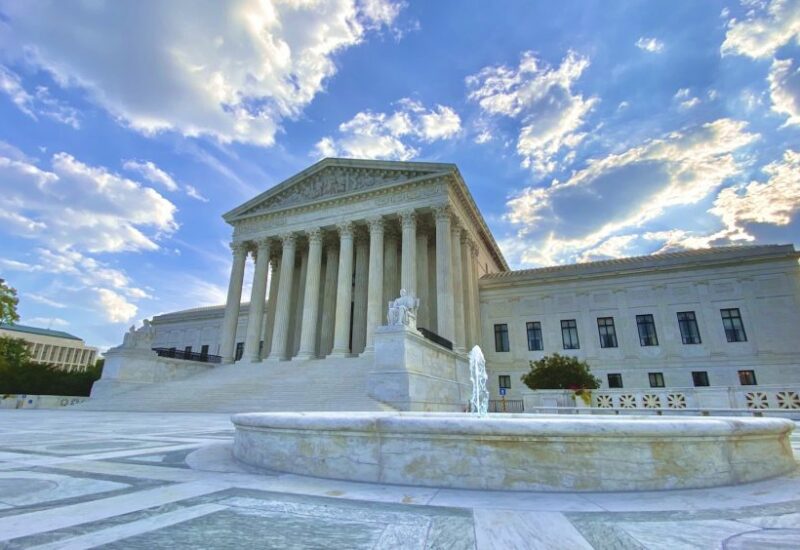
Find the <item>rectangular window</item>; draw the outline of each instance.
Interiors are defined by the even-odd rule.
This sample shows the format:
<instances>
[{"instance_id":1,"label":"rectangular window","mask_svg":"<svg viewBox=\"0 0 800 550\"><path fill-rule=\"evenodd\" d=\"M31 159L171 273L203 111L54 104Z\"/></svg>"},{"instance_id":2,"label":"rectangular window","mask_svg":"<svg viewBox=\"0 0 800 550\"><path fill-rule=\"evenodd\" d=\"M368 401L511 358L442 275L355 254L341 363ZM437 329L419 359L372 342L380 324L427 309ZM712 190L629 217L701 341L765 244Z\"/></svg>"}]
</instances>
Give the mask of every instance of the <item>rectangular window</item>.
<instances>
[{"instance_id":1,"label":"rectangular window","mask_svg":"<svg viewBox=\"0 0 800 550\"><path fill-rule=\"evenodd\" d=\"M643 315L637 315L636 319L641 347L642 346L658 346L658 341L654 319L652 314L645 314Z\"/></svg>"},{"instance_id":2,"label":"rectangular window","mask_svg":"<svg viewBox=\"0 0 800 550\"><path fill-rule=\"evenodd\" d=\"M495 342L495 346L496 352L507 352L510 350L509 346L508 331L507 324L495 324L494 327Z\"/></svg>"},{"instance_id":3,"label":"rectangular window","mask_svg":"<svg viewBox=\"0 0 800 550\"><path fill-rule=\"evenodd\" d=\"M608 388L623 388L622 374L616 373L610 373L607 375L608 381Z\"/></svg>"},{"instance_id":4,"label":"rectangular window","mask_svg":"<svg viewBox=\"0 0 800 550\"><path fill-rule=\"evenodd\" d=\"M201 356L206 357L208 356L209 349L209 345L202 345L201 348Z\"/></svg>"},{"instance_id":5,"label":"rectangular window","mask_svg":"<svg viewBox=\"0 0 800 550\"><path fill-rule=\"evenodd\" d=\"M569 320L561 320L562 337L563 347L565 349L579 349L580 346L578 336L577 325L576 320L573 319Z\"/></svg>"},{"instance_id":6,"label":"rectangular window","mask_svg":"<svg viewBox=\"0 0 800 550\"><path fill-rule=\"evenodd\" d=\"M541 327L541 322L527 322L526 325L527 330L528 348L531 351L536 351L543 350L543 341Z\"/></svg>"},{"instance_id":7,"label":"rectangular window","mask_svg":"<svg viewBox=\"0 0 800 550\"><path fill-rule=\"evenodd\" d=\"M599 317L597 320L601 348L616 348L618 347L614 321L613 317Z\"/></svg>"},{"instance_id":8,"label":"rectangular window","mask_svg":"<svg viewBox=\"0 0 800 550\"><path fill-rule=\"evenodd\" d=\"M755 374L753 370L739 370L738 373L740 385L757 385Z\"/></svg>"},{"instance_id":9,"label":"rectangular window","mask_svg":"<svg viewBox=\"0 0 800 550\"><path fill-rule=\"evenodd\" d=\"M184 350L184 353L187 354L191 354L192 350L192 346L186 346Z\"/></svg>"},{"instance_id":10,"label":"rectangular window","mask_svg":"<svg viewBox=\"0 0 800 550\"><path fill-rule=\"evenodd\" d=\"M698 325L696 319L695 312L691 311L685 312L678 312L677 315L682 341L683 344L700 344L701 342Z\"/></svg>"},{"instance_id":11,"label":"rectangular window","mask_svg":"<svg viewBox=\"0 0 800 550\"><path fill-rule=\"evenodd\" d=\"M235 352L235 356L234 361L237 361L241 359L243 355L244 347L244 342L237 342Z\"/></svg>"},{"instance_id":12,"label":"rectangular window","mask_svg":"<svg viewBox=\"0 0 800 550\"><path fill-rule=\"evenodd\" d=\"M499 375L499 388L504 389L510 389L511 387L511 381L510 375Z\"/></svg>"},{"instance_id":13,"label":"rectangular window","mask_svg":"<svg viewBox=\"0 0 800 550\"><path fill-rule=\"evenodd\" d=\"M708 373L705 371L698 371L696 372L692 372L693 385L696 387L705 387L710 386L709 382Z\"/></svg>"},{"instance_id":14,"label":"rectangular window","mask_svg":"<svg viewBox=\"0 0 800 550\"><path fill-rule=\"evenodd\" d=\"M742 342L747 341L746 335L739 309L737 308L731 308L727 309L720 309L726 336L728 342Z\"/></svg>"},{"instance_id":15,"label":"rectangular window","mask_svg":"<svg viewBox=\"0 0 800 550\"><path fill-rule=\"evenodd\" d=\"M663 373L657 372L652 373L648 373L650 386L652 388L661 388L665 387Z\"/></svg>"}]
</instances>

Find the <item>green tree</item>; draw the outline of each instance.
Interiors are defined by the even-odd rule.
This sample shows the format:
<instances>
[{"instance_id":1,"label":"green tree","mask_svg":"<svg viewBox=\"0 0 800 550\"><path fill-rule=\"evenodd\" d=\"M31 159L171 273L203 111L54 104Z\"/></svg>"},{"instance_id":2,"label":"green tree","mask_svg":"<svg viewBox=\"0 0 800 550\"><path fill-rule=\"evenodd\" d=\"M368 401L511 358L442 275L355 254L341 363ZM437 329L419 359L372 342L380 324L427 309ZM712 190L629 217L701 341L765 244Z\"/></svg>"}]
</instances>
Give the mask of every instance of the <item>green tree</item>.
<instances>
[{"instance_id":1,"label":"green tree","mask_svg":"<svg viewBox=\"0 0 800 550\"><path fill-rule=\"evenodd\" d=\"M13 288L7 285L3 279L0 279L0 323L13 324L19 320L19 316L17 313L17 303L18 305L17 291Z\"/></svg>"},{"instance_id":2,"label":"green tree","mask_svg":"<svg viewBox=\"0 0 800 550\"><path fill-rule=\"evenodd\" d=\"M520 378L530 389L568 389L573 390L596 389L600 387L600 380L592 375L588 364L573 357L554 354L530 363L531 370Z\"/></svg>"}]
</instances>

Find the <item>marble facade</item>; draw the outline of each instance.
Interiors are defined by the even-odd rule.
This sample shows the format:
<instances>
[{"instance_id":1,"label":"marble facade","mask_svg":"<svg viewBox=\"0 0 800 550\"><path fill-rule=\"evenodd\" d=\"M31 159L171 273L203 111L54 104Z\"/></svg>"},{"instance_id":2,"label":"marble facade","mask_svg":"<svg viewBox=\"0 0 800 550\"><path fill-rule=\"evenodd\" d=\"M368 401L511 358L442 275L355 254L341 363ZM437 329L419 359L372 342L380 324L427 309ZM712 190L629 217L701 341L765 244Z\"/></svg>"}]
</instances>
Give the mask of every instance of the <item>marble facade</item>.
<instances>
[{"instance_id":1,"label":"marble facade","mask_svg":"<svg viewBox=\"0 0 800 550\"><path fill-rule=\"evenodd\" d=\"M486 356L491 400L500 400L502 380L506 399L522 404L526 389L519 379L532 361L555 352L586 359L606 390L614 377L626 389L691 388L704 378L712 389L743 388L743 375L756 386L770 385L776 391L795 390L775 385L800 384L800 346L791 331L800 324L800 257L791 244L719 248L515 271L510 270L459 172L453 164L325 159L224 215L233 229L231 271L226 305L163 314L153 318L154 346L221 356L224 365L253 366L275 369L278 363L328 362L332 376L347 363L368 375L371 395L388 405L417 403L415 410L458 410L456 401L422 403L422 396L457 395L459 369L472 345L480 345ZM453 343L453 354L440 353L443 364L420 368L406 358L432 356L428 340L379 330L386 322L387 304L406 288L420 300L416 325ZM737 311L747 336L741 341L727 341L721 311ZM638 334L637 316L649 317L658 340L644 346ZM685 341L677 315L690 312L696 331L695 340ZM603 318L614 327L614 345L604 346L598 323ZM577 345L567 349L560 322L572 321ZM243 295L247 262L253 263L250 295ZM383 349L395 351L376 359L376 338L384 338ZM538 326L538 345L530 342L529 325ZM439 385L435 372L455 372ZM404 387L420 392L416 396L396 393ZM497 330L505 331L505 346L498 345Z\"/></svg>"},{"instance_id":2,"label":"marble facade","mask_svg":"<svg viewBox=\"0 0 800 550\"><path fill-rule=\"evenodd\" d=\"M223 216L234 228L232 268L218 351L225 363L234 362L246 261L251 258L255 265L242 358L250 362L342 357L374 352L374 330L385 323L386 304L403 289L424 299L417 324L452 342L455 350L462 351L479 342L477 276L508 268L455 166L446 164L408 163L327 159ZM274 314L265 305L267 284L275 295ZM265 316L275 320L264 324ZM428 267L433 257L434 269Z\"/></svg>"}]
</instances>

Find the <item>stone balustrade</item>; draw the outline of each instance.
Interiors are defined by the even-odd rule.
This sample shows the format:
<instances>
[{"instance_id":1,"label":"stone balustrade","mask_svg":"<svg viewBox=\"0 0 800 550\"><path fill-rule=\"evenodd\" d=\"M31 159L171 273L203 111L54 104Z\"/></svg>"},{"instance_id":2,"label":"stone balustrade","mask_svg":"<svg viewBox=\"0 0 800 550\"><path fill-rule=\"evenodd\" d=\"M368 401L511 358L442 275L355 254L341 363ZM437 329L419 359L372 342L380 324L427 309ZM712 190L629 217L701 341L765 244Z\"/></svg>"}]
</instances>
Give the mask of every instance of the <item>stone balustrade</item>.
<instances>
[{"instance_id":1,"label":"stone balustrade","mask_svg":"<svg viewBox=\"0 0 800 550\"><path fill-rule=\"evenodd\" d=\"M547 408L588 408L618 412L651 411L688 412L709 411L778 411L800 416L800 383L791 385L777 385L668 388L610 389L592 390L589 404L569 390L542 390L523 392L525 412L534 412L538 409Z\"/></svg>"}]
</instances>

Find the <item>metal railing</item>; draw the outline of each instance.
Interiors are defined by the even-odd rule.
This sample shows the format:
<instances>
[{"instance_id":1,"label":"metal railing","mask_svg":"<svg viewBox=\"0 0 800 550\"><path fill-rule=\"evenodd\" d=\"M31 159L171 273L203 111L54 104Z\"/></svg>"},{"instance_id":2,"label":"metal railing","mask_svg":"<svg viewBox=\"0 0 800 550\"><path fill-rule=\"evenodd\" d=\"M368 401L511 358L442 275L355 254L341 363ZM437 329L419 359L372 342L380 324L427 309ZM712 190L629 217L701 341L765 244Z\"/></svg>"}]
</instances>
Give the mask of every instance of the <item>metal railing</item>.
<instances>
[{"instance_id":1,"label":"metal railing","mask_svg":"<svg viewBox=\"0 0 800 550\"><path fill-rule=\"evenodd\" d=\"M524 402L520 399L512 399L506 400L503 399L499 400L489 400L488 412L503 413L520 413L524 412Z\"/></svg>"},{"instance_id":2,"label":"metal railing","mask_svg":"<svg viewBox=\"0 0 800 550\"><path fill-rule=\"evenodd\" d=\"M417 327L417 330L427 339L447 349L452 350L453 346L452 342L427 329L421 327Z\"/></svg>"},{"instance_id":3,"label":"metal railing","mask_svg":"<svg viewBox=\"0 0 800 550\"><path fill-rule=\"evenodd\" d=\"M151 348L156 352L159 357L163 357L176 359L210 363L221 363L221 356L198 352L188 352L171 348Z\"/></svg>"}]
</instances>

